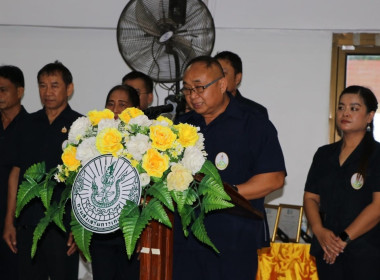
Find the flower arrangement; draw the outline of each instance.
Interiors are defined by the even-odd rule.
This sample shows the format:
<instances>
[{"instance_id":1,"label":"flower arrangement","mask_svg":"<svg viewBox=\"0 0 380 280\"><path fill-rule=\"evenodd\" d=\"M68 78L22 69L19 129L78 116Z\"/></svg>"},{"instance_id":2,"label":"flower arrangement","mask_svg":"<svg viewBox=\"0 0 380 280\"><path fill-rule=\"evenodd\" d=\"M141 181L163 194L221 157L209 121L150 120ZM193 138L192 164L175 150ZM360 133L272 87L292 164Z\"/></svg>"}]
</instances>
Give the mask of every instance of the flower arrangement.
<instances>
[{"instance_id":1,"label":"flower arrangement","mask_svg":"<svg viewBox=\"0 0 380 280\"><path fill-rule=\"evenodd\" d=\"M23 182L20 186L17 198L16 217L20 214L21 209L33 198L39 197L46 209L45 216L38 225L34 233L32 252L33 257L37 247L37 243L49 223L53 222L66 232L62 221L65 205L71 196L72 186L81 168L97 156L110 154L114 157L127 159L138 172L142 192L140 204L127 200L120 213L119 226L123 233L128 256L131 257L141 233L153 218L167 226L172 227L165 208L179 213L184 234L188 235L190 231L201 241L218 251L208 236L204 225L205 213L234 206L229 202L230 198L224 190L223 185L216 168L210 161L206 160L207 155L204 149L204 139L198 128L191 125L182 123L175 125L170 119L160 116L154 120L150 120L142 111L136 108L128 108L122 112L115 121L113 112L107 109L100 111L90 111L86 116L78 118L72 125L68 134L68 139L62 155L62 164L46 173L44 163L36 163L26 171ZM87 259L91 260L89 247L93 233L82 226L72 213L71 229L78 247ZM53 177L55 181L65 183L66 187L59 202L50 202L55 184ZM194 176L201 173L205 175L201 181L194 180Z\"/></svg>"}]
</instances>

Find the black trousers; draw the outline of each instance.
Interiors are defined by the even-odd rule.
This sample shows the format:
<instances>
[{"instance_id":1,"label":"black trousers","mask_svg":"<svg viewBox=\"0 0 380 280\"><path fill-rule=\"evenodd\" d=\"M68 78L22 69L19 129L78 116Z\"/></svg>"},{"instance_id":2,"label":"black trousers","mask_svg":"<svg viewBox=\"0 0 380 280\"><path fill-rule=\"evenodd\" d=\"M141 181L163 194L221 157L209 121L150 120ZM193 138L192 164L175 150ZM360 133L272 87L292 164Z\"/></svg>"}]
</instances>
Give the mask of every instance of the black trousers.
<instances>
[{"instance_id":1,"label":"black trousers","mask_svg":"<svg viewBox=\"0 0 380 280\"><path fill-rule=\"evenodd\" d=\"M133 254L131 260L128 259L124 240L121 231L117 231L109 234L94 234L91 241L90 250L92 261L92 266L93 280L139 280L140 270L140 266L136 254Z\"/></svg>"},{"instance_id":2,"label":"black trousers","mask_svg":"<svg viewBox=\"0 0 380 280\"><path fill-rule=\"evenodd\" d=\"M19 270L19 279L24 280L47 280L49 276L51 280L78 280L79 253L77 252L71 256L67 256L66 252L68 249L67 245L68 235L54 225L49 225L42 237L37 244L37 250L33 260L31 257L31 249L33 238L33 234L35 227L31 226L18 227L17 231L18 262Z\"/></svg>"}]
</instances>

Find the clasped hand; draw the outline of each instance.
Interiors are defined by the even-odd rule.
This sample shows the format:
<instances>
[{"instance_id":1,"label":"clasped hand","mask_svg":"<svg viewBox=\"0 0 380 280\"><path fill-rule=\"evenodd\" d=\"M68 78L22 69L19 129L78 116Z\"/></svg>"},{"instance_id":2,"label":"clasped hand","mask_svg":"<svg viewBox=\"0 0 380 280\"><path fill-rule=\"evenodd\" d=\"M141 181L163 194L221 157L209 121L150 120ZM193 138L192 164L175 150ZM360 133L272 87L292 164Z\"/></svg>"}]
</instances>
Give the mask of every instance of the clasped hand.
<instances>
[{"instance_id":1,"label":"clasped hand","mask_svg":"<svg viewBox=\"0 0 380 280\"><path fill-rule=\"evenodd\" d=\"M324 260L329 264L333 264L340 253L343 253L347 243L342 241L339 237L335 236L335 234L330 230L326 228L322 227L321 228L314 231L314 233L316 236L324 252Z\"/></svg>"}]
</instances>

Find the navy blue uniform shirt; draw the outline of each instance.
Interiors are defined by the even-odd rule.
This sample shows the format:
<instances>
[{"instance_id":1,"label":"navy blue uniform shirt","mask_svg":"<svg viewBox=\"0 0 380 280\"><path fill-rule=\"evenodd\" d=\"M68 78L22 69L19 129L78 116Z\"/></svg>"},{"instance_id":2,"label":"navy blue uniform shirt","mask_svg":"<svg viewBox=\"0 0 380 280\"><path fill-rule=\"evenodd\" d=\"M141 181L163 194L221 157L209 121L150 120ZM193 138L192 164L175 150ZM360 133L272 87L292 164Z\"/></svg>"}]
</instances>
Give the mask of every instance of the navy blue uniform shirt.
<instances>
[{"instance_id":1,"label":"navy blue uniform shirt","mask_svg":"<svg viewBox=\"0 0 380 280\"><path fill-rule=\"evenodd\" d=\"M363 150L363 143L360 143L357 147L340 167L339 156L341 150L342 140L319 148L314 156L312 164L310 168L305 186L305 191L320 195L320 210L324 227L330 229L337 235L348 227L364 208L372 202L372 193L380 191L380 143L376 142L374 150L369 160L366 176L364 180L364 185L359 189L353 189L351 182L352 176L358 172L361 154ZM371 255L380 257L380 226L379 224L370 231L351 242L344 250L346 255L351 252L357 256L363 255L366 258ZM311 253L315 256L322 257L323 251L315 237L314 236L311 248Z\"/></svg>"},{"instance_id":2,"label":"navy blue uniform shirt","mask_svg":"<svg viewBox=\"0 0 380 280\"><path fill-rule=\"evenodd\" d=\"M25 133L25 137L17 144L20 148L18 155L16 159L15 166L20 167L20 173L19 184L21 184L25 171L33 164L44 161L46 165L46 172L62 163L61 156L63 152L62 144L68 137L68 132L72 123L82 115L74 111L68 105L55 120L50 124L44 108L31 114L23 129ZM45 210L40 200L34 198L21 212L20 216L17 220L17 225L37 225L39 221L44 215L43 213ZM53 196L53 200L59 201L60 195L65 186L62 184L57 184Z\"/></svg>"},{"instance_id":3,"label":"navy blue uniform shirt","mask_svg":"<svg viewBox=\"0 0 380 280\"><path fill-rule=\"evenodd\" d=\"M208 154L207 158L216 165L216 157L223 155L223 159L227 166L224 170L219 170L222 180L230 184L240 184L245 182L255 175L270 172L285 171L285 165L282 151L277 136L277 131L269 120L233 98L232 97L225 111L207 125L202 116L193 111L180 116L179 121L183 123L188 123L199 127L205 138L205 149ZM214 279L253 279L256 272L254 264L257 259L257 249L269 245L269 234L267 224L262 221L256 221L252 219L229 214L224 211L215 211L206 215L205 226L210 239L220 251L219 255L214 253L208 246L200 243L190 234L188 239L184 237L180 223L177 219L174 224L174 252L173 279L191 279L200 275L213 275ZM251 200L252 205L264 213L264 198ZM191 271L185 265L189 262L195 262L190 258L198 258L197 263L205 261L204 265L197 266L193 265ZM190 252L197 252L192 256Z\"/></svg>"}]
</instances>

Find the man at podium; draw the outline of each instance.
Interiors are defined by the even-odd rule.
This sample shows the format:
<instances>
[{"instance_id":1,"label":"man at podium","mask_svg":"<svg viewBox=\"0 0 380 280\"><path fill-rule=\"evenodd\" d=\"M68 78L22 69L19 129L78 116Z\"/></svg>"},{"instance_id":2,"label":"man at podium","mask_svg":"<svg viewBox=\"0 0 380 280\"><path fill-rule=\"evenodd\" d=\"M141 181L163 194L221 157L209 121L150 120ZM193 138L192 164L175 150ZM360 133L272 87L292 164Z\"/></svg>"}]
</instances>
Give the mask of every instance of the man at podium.
<instances>
[{"instance_id":1,"label":"man at podium","mask_svg":"<svg viewBox=\"0 0 380 280\"><path fill-rule=\"evenodd\" d=\"M227 82L224 76L222 67L216 59L206 56L194 58L189 64L184 73L182 93L192 110L180 117L179 121L199 126L205 138L205 149L208 154L208 159L215 164L223 181L229 183L245 198L250 201L251 205L264 213L264 196L282 187L286 173L283 155L277 136L277 131L270 121L241 104L229 95L226 90ZM220 252L216 253L208 246L200 242L190 234L188 238L184 237L180 220L174 222L173 280L200 279L254 279L257 271L257 249L269 245L269 237L268 228L264 220L257 220L247 217L232 214L227 211L215 211L205 217L206 230L211 240Z\"/></svg>"}]
</instances>

